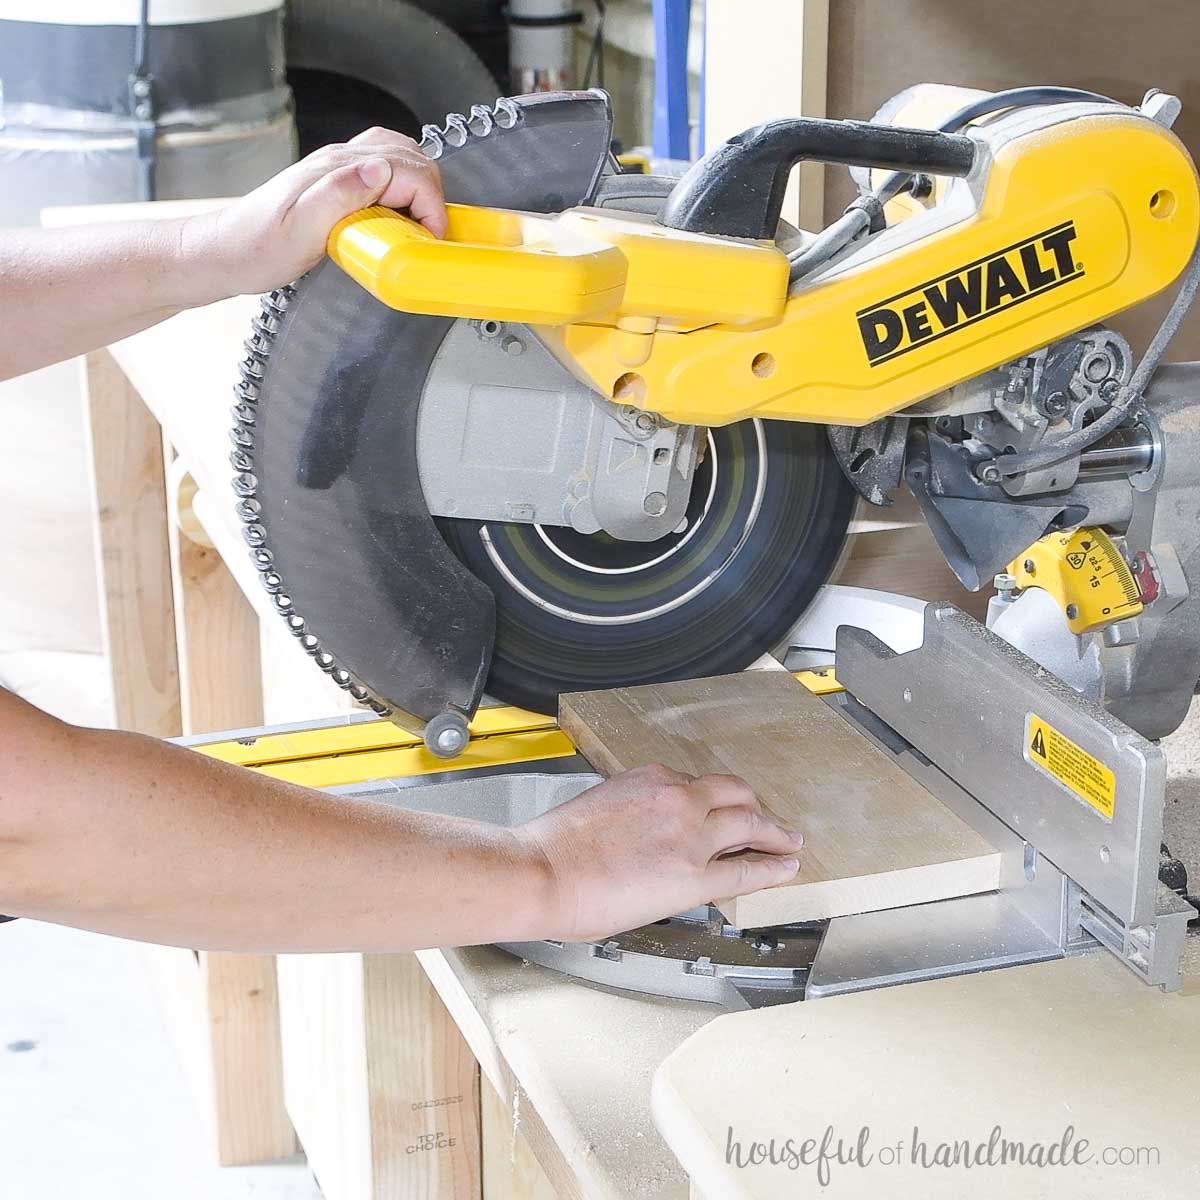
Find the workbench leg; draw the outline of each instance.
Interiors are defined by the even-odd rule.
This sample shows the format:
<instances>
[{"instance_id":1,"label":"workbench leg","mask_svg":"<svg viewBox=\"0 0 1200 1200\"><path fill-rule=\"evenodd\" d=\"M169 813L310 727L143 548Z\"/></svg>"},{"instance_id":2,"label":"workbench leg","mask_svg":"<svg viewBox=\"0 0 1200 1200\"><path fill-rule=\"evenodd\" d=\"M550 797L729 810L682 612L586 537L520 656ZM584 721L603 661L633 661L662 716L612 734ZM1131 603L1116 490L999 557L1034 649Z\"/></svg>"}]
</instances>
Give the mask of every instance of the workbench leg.
<instances>
[{"instance_id":1,"label":"workbench leg","mask_svg":"<svg viewBox=\"0 0 1200 1200\"><path fill-rule=\"evenodd\" d=\"M219 554L209 541L190 508L196 488L184 465L167 445L163 449L169 463L166 474L170 512L168 521L183 725L184 733L197 734L260 726L263 719L262 671L258 617Z\"/></svg>"},{"instance_id":2,"label":"workbench leg","mask_svg":"<svg viewBox=\"0 0 1200 1200\"><path fill-rule=\"evenodd\" d=\"M95 542L102 608L101 628L111 673L116 727L163 737L178 736L182 729L162 446L158 424L106 349L87 354L84 364L85 420L95 502Z\"/></svg>"},{"instance_id":3,"label":"workbench leg","mask_svg":"<svg viewBox=\"0 0 1200 1200\"><path fill-rule=\"evenodd\" d=\"M414 955L279 955L278 965L285 1093L288 1109L325 1200L481 1200L481 1174L479 1072L474 1058Z\"/></svg>"},{"instance_id":4,"label":"workbench leg","mask_svg":"<svg viewBox=\"0 0 1200 1200\"><path fill-rule=\"evenodd\" d=\"M216 1151L220 1165L231 1166L276 1160L293 1156L300 1148L284 1103L283 1074L275 956L201 952L198 958L210 1038Z\"/></svg>"},{"instance_id":5,"label":"workbench leg","mask_svg":"<svg viewBox=\"0 0 1200 1200\"><path fill-rule=\"evenodd\" d=\"M157 422L107 350L98 350L84 359L84 400L95 507L95 533L105 645L111 672L116 726L164 738L183 733L185 710L192 729L258 723L261 715L261 678L248 676L257 670L257 633L238 606L248 607L213 554L180 546L172 532L174 498L168 500L162 436ZM297 1143L282 1104L282 1083L273 959L265 956L205 955L202 961L174 947L144 947L150 976L158 983L167 1021L199 1100L212 1119L219 1162L229 1164L269 1160L294 1154ZM181 694L180 661L190 681L186 696ZM225 672L231 687L220 685Z\"/></svg>"},{"instance_id":6,"label":"workbench leg","mask_svg":"<svg viewBox=\"0 0 1200 1200\"><path fill-rule=\"evenodd\" d=\"M257 726L262 724L262 676L257 617L216 550L209 543L189 507L196 488L185 468L164 442L174 606L184 733L195 734ZM282 1062L274 956L203 952L198 955L211 1062L214 1135L218 1160L222 1165L241 1165L293 1156L299 1147L283 1101Z\"/></svg>"},{"instance_id":7,"label":"workbench leg","mask_svg":"<svg viewBox=\"0 0 1200 1200\"><path fill-rule=\"evenodd\" d=\"M559 1193L550 1182L520 1129L520 1113L515 1114L486 1078L481 1080L481 1115L483 1170L483 1200L558 1200Z\"/></svg>"}]
</instances>

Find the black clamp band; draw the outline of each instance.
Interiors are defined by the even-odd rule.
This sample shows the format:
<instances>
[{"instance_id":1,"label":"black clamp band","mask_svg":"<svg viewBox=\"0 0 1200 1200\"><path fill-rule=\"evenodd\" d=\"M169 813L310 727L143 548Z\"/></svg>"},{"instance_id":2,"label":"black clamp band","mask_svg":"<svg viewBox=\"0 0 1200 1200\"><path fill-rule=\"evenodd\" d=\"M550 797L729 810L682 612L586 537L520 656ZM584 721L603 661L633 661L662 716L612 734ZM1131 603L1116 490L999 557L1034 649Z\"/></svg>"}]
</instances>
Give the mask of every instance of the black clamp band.
<instances>
[{"instance_id":1,"label":"black clamp band","mask_svg":"<svg viewBox=\"0 0 1200 1200\"><path fill-rule=\"evenodd\" d=\"M514 14L510 10L506 10L508 22L511 26L521 28L550 28L564 26L574 26L584 23L584 14L577 10L565 11L561 13L542 16L526 16Z\"/></svg>"},{"instance_id":2,"label":"black clamp band","mask_svg":"<svg viewBox=\"0 0 1200 1200\"><path fill-rule=\"evenodd\" d=\"M868 232L872 234L882 231L886 226L886 218L884 212L884 205L876 195L867 193L859 196L846 206L845 213L855 210L863 211L868 219Z\"/></svg>"}]
</instances>

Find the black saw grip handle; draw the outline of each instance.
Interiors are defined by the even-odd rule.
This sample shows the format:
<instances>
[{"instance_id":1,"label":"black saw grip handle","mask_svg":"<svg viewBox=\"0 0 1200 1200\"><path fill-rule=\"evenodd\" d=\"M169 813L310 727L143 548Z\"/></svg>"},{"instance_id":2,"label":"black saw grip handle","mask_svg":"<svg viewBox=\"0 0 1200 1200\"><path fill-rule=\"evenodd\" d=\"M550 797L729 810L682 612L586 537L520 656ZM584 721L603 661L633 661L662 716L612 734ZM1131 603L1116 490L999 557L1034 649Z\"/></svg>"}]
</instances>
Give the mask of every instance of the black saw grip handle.
<instances>
[{"instance_id":1,"label":"black saw grip handle","mask_svg":"<svg viewBox=\"0 0 1200 1200\"><path fill-rule=\"evenodd\" d=\"M780 219L788 177L794 165L806 160L933 175L966 176L974 163L976 144L967 136L857 121L791 117L760 124L723 143L690 167L671 192L659 221L665 226L698 233L760 239L773 239Z\"/></svg>"}]
</instances>

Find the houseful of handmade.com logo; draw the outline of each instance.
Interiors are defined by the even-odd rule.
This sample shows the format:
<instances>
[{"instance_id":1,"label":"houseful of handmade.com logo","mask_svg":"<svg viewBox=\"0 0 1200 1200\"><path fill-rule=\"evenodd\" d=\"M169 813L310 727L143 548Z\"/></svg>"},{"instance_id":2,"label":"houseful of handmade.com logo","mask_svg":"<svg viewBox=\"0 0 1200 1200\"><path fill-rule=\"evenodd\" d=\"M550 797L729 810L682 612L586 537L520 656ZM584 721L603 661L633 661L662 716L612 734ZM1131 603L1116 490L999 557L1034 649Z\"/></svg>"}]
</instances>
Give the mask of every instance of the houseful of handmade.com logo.
<instances>
[{"instance_id":1,"label":"houseful of handmade.com logo","mask_svg":"<svg viewBox=\"0 0 1200 1200\"><path fill-rule=\"evenodd\" d=\"M899 1167L934 1170L984 1171L1003 1167L1033 1170L1068 1170L1084 1167L1158 1167L1162 1161L1158 1146L1098 1146L1069 1125L1049 1138L1017 1137L997 1124L985 1140L932 1135L917 1126L901 1137L878 1137L868 1125L840 1134L831 1124L813 1134L752 1137L730 1125L726 1135L725 1164L737 1168L775 1168L783 1172L812 1171L821 1187L829 1186L838 1170Z\"/></svg>"}]
</instances>

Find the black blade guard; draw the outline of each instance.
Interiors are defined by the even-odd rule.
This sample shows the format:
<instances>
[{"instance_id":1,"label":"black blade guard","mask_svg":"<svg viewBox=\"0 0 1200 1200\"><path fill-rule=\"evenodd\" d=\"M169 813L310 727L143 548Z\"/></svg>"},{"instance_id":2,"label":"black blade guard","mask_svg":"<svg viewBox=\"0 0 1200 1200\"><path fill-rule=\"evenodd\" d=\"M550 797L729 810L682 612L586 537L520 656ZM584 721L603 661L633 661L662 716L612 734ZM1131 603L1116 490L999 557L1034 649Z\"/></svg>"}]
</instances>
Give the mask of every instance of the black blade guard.
<instances>
[{"instance_id":1,"label":"black blade guard","mask_svg":"<svg viewBox=\"0 0 1200 1200\"><path fill-rule=\"evenodd\" d=\"M416 461L416 424L422 389L429 367L451 321L396 312L379 303L328 260L296 284L266 297L242 367L233 434L239 512L264 585L301 644L333 679L360 700L403 723L423 725L444 713L472 714L486 681L494 636L495 608L492 593L451 554L426 507ZM608 160L612 119L606 94L544 94L503 101L425 132L422 148L439 160L447 199L456 202L550 212L587 202Z\"/></svg>"}]
</instances>

